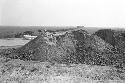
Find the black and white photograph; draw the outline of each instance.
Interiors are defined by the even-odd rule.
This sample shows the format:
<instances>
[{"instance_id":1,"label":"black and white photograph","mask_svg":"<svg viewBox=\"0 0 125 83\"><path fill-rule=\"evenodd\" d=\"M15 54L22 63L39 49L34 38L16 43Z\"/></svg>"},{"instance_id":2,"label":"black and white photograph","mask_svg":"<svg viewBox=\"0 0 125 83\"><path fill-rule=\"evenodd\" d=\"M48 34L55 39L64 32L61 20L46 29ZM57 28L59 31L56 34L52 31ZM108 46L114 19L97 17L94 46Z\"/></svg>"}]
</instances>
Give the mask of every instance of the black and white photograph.
<instances>
[{"instance_id":1,"label":"black and white photograph","mask_svg":"<svg viewBox=\"0 0 125 83\"><path fill-rule=\"evenodd\" d=\"M0 0L0 83L125 83L125 0Z\"/></svg>"}]
</instances>

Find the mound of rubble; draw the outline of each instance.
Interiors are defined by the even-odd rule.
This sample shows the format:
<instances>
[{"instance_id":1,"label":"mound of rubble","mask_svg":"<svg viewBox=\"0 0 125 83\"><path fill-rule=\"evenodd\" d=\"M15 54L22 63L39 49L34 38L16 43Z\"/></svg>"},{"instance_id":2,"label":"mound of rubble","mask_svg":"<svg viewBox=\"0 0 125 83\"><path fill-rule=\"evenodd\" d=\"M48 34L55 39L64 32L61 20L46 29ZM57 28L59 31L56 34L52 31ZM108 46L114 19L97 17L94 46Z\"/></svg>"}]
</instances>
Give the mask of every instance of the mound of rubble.
<instances>
[{"instance_id":1,"label":"mound of rubble","mask_svg":"<svg viewBox=\"0 0 125 83\"><path fill-rule=\"evenodd\" d=\"M93 34L96 35L101 38L106 42L112 45L113 47L112 51L114 51L112 55L111 53L109 59L110 60L113 62L111 63L116 65L116 63L118 67L123 67L121 68L125 67L125 31L116 30L106 29L102 29L100 30L99 30Z\"/></svg>"},{"instance_id":2,"label":"mound of rubble","mask_svg":"<svg viewBox=\"0 0 125 83\"><path fill-rule=\"evenodd\" d=\"M112 45L105 42L105 41L98 37L99 36L89 34L88 32L82 29L71 29L71 30L55 32L45 32L33 40L32 40L28 43L20 48L17 49L11 53L9 53L6 57L12 58L15 59L28 60L45 62L46 61L54 63L62 63L66 64L73 63L82 63L100 65L110 65L114 64L110 58L109 56L114 57L113 52L112 53L113 46Z\"/></svg>"}]
</instances>

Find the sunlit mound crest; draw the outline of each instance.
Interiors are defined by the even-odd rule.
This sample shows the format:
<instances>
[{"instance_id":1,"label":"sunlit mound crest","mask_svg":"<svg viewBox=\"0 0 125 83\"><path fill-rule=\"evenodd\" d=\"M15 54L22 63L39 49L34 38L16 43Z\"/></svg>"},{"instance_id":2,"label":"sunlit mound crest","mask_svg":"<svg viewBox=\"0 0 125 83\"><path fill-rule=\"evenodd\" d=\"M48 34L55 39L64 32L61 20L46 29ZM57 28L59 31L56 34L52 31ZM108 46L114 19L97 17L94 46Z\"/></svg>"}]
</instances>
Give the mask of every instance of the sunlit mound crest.
<instances>
[{"instance_id":1,"label":"sunlit mound crest","mask_svg":"<svg viewBox=\"0 0 125 83\"><path fill-rule=\"evenodd\" d=\"M60 63L80 63L97 64L102 64L102 62L99 62L103 59L106 62L107 57L102 55L104 53L112 53L111 48L112 50L113 46L107 43L100 38L98 36L89 34L88 32L82 29L70 29L72 30L54 32L50 32L46 31L44 32L39 36L33 40L31 40L31 41L20 48L19 48L14 52L13 52L7 57L14 58L24 60L29 60L40 61L44 62L45 61ZM106 64L105 62L104 64Z\"/></svg>"}]
</instances>

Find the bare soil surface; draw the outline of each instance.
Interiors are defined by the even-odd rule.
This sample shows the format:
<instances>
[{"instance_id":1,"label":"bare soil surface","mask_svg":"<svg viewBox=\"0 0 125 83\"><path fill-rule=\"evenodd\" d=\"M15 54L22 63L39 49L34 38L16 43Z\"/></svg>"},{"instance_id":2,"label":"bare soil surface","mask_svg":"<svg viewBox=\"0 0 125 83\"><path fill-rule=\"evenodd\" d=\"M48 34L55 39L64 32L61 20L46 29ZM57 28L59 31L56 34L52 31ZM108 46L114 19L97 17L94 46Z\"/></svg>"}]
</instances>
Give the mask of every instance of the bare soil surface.
<instances>
[{"instance_id":1,"label":"bare soil surface","mask_svg":"<svg viewBox=\"0 0 125 83\"><path fill-rule=\"evenodd\" d=\"M24 61L16 59L15 60L3 58L0 58L0 83L125 83L125 70L118 70L112 67L104 66L94 66L82 64L73 64L69 65L61 64L56 64L52 65L52 64L48 62L30 61Z\"/></svg>"}]
</instances>

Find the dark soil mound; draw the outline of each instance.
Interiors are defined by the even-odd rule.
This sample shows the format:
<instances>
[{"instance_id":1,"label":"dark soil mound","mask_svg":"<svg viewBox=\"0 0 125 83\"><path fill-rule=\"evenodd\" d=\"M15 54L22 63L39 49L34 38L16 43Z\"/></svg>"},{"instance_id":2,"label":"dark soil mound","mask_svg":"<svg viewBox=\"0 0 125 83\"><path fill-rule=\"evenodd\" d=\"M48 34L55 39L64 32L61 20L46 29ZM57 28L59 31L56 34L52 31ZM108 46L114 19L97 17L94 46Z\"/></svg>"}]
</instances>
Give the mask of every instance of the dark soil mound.
<instances>
[{"instance_id":1,"label":"dark soil mound","mask_svg":"<svg viewBox=\"0 0 125 83\"><path fill-rule=\"evenodd\" d=\"M107 43L99 37L95 35L92 35L88 33L84 30L80 29L72 29L74 30L69 30L62 32L46 32L43 34L39 36L22 47L15 50L11 53L8 54L7 57L15 59L28 60L38 61L42 61L42 62L46 61L54 63L63 63L67 64L72 63L84 63L94 65L111 65L119 67L122 67L124 64L124 55L111 50L115 47Z\"/></svg>"},{"instance_id":2,"label":"dark soil mound","mask_svg":"<svg viewBox=\"0 0 125 83\"><path fill-rule=\"evenodd\" d=\"M108 43L109 43L117 49L121 51L125 51L125 31L119 31L108 29L101 29L103 30L99 30L96 32L94 34L106 41Z\"/></svg>"},{"instance_id":3,"label":"dark soil mound","mask_svg":"<svg viewBox=\"0 0 125 83\"><path fill-rule=\"evenodd\" d=\"M64 32L56 32L52 33L46 32L43 34L39 36L22 47L11 53L12 54L7 55L7 57L20 59L23 60L28 60L41 61L45 61L61 63L85 63L89 64L104 65L108 65L107 59L109 59L108 55L106 54L113 54L111 50L113 48L112 45L109 44L104 42L102 39L97 36L93 35L91 35L84 30L80 29L74 29L72 30L68 30Z\"/></svg>"},{"instance_id":4,"label":"dark soil mound","mask_svg":"<svg viewBox=\"0 0 125 83\"><path fill-rule=\"evenodd\" d=\"M114 46L115 46L116 42L115 43L114 31L110 29L103 29L101 30L97 30L99 31L95 32L95 36L96 35L104 40Z\"/></svg>"},{"instance_id":5,"label":"dark soil mound","mask_svg":"<svg viewBox=\"0 0 125 83\"><path fill-rule=\"evenodd\" d=\"M125 67L125 31L119 31L108 29L104 29L100 30L94 33L94 35L97 35L98 36L108 43L110 43L113 47L112 52L113 50L113 54L109 54L109 58L107 59L110 59L106 61L109 62L107 63L112 62L110 63L118 67Z\"/></svg>"}]
</instances>

